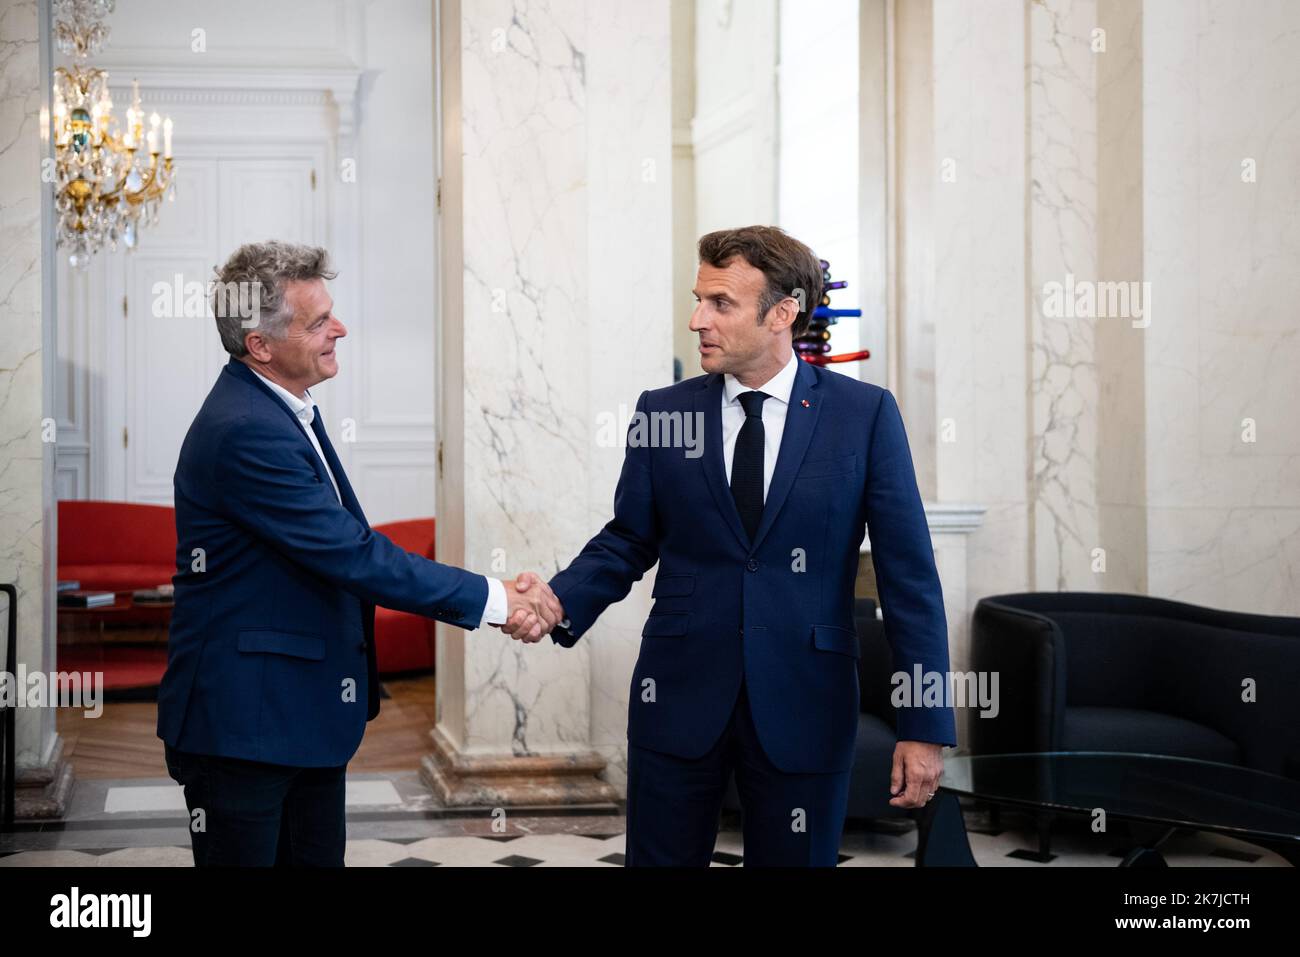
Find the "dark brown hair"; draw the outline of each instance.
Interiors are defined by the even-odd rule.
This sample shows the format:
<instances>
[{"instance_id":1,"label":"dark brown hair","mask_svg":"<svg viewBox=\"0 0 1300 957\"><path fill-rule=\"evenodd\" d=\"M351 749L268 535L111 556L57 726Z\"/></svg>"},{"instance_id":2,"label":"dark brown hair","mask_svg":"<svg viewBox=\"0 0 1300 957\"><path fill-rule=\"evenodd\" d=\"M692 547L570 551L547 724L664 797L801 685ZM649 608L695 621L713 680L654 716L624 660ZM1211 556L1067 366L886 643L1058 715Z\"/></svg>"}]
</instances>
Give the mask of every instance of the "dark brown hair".
<instances>
[{"instance_id":1,"label":"dark brown hair","mask_svg":"<svg viewBox=\"0 0 1300 957\"><path fill-rule=\"evenodd\" d=\"M812 311L820 304L823 292L823 272L819 260L809 247L775 226L749 226L712 232L702 237L698 245L699 260L717 268L725 268L737 255L765 274L768 286L760 298L758 308L758 320L761 324L772 307L787 297L793 297L802 307L791 328L793 337L797 337L807 331Z\"/></svg>"}]
</instances>

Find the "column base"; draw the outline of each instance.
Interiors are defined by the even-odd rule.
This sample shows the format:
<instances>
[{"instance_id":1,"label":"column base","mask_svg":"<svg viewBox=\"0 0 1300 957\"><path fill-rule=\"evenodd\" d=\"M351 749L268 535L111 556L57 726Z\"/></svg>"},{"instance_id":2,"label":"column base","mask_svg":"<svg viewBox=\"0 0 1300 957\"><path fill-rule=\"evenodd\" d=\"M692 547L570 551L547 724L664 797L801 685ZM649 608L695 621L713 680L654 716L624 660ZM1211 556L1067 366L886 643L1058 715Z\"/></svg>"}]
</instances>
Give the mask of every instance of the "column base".
<instances>
[{"instance_id":1,"label":"column base","mask_svg":"<svg viewBox=\"0 0 1300 957\"><path fill-rule=\"evenodd\" d=\"M15 779L15 821L38 821L62 819L66 814L75 778L72 764L63 758L63 738L58 736L49 761L44 766L18 768Z\"/></svg>"},{"instance_id":2,"label":"column base","mask_svg":"<svg viewBox=\"0 0 1300 957\"><path fill-rule=\"evenodd\" d=\"M509 807L558 805L610 807L618 801L615 787L595 776L605 769L606 761L593 751L529 756L467 755L461 754L438 727L429 732L434 751L421 760L421 778L444 805L451 807Z\"/></svg>"}]
</instances>

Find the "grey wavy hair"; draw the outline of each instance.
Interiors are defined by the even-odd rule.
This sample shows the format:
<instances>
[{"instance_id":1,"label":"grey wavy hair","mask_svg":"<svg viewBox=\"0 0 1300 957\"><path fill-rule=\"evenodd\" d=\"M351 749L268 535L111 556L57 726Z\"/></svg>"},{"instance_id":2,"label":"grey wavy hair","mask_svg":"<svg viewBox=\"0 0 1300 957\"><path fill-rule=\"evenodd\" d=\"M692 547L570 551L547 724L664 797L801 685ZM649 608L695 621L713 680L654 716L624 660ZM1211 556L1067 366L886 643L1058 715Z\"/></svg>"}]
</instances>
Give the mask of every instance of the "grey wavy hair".
<instances>
[{"instance_id":1,"label":"grey wavy hair","mask_svg":"<svg viewBox=\"0 0 1300 957\"><path fill-rule=\"evenodd\" d=\"M285 304L285 284L291 280L334 279L337 274L331 269L328 254L324 248L275 240L241 245L216 273L211 292L211 306L223 346L230 355L240 358L248 354L244 337L253 329L272 339L283 339L293 316Z\"/></svg>"}]
</instances>

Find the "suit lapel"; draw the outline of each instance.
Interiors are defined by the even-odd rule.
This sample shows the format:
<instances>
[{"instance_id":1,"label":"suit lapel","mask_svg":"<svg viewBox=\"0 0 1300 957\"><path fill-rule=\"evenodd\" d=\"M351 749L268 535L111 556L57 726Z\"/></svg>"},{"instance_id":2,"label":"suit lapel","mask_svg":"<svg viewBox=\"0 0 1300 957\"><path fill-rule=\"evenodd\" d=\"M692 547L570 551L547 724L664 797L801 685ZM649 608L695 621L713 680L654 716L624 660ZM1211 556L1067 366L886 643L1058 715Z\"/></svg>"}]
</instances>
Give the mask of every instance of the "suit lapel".
<instances>
[{"instance_id":1,"label":"suit lapel","mask_svg":"<svg viewBox=\"0 0 1300 957\"><path fill-rule=\"evenodd\" d=\"M319 406L312 427L322 448L326 461L322 463L297 417L284 401L262 382L258 376L242 362L232 357L223 371L250 384L268 398L272 404L293 422L295 430L311 451L310 459L323 483L330 484L330 475L324 470L327 463L339 488L340 497L345 508L362 522L367 524L364 514L329 440L321 419Z\"/></svg>"},{"instance_id":2,"label":"suit lapel","mask_svg":"<svg viewBox=\"0 0 1300 957\"><path fill-rule=\"evenodd\" d=\"M721 407L723 388L723 376L718 374L709 375L705 385L694 393L694 409L697 415L703 414L705 441L704 459L703 466L708 486L721 515L747 552L750 548L749 538L740 519L726 476L722 437Z\"/></svg>"},{"instance_id":3,"label":"suit lapel","mask_svg":"<svg viewBox=\"0 0 1300 957\"><path fill-rule=\"evenodd\" d=\"M781 444L771 483L766 497L761 521L752 548L757 550L776 519L791 491L797 474L806 453L826 399L817 389L817 372L807 363L798 359L798 364L788 406Z\"/></svg>"}]
</instances>

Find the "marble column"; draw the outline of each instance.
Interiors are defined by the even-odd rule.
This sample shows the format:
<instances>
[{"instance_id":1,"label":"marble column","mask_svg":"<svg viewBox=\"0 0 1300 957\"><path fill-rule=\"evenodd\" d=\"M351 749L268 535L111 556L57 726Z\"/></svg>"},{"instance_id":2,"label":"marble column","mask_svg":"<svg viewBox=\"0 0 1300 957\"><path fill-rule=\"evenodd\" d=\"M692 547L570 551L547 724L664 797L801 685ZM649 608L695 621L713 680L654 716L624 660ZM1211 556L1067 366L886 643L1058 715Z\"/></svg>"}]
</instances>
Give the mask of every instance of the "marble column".
<instances>
[{"instance_id":1,"label":"marble column","mask_svg":"<svg viewBox=\"0 0 1300 957\"><path fill-rule=\"evenodd\" d=\"M1084 283L1097 279L1097 206L1096 54L1089 47L1089 33L1096 25L1096 0L1052 0L1028 6L1029 87L1028 92L1028 277L1030 291L1031 405L1031 473L1033 574L1037 589L1063 590L1077 583L1098 537L1096 503L1098 374L1095 358L1095 317L1053 316L1044 310L1047 289L1055 284L1069 288L1068 275Z\"/></svg>"},{"instance_id":2,"label":"marble column","mask_svg":"<svg viewBox=\"0 0 1300 957\"><path fill-rule=\"evenodd\" d=\"M1300 85L1300 5L1286 0L1258 0L1247 5L1211 0L1189 5L1170 0L1145 0L1143 11L1145 221L1142 252L1155 303L1145 358L1145 409L1151 423L1145 453L1148 499L1151 592L1195 603L1272 615L1300 615L1300 431L1294 425L1300 398L1300 338L1295 304L1300 297L1300 180L1296 176L1300 137L1296 92Z\"/></svg>"},{"instance_id":3,"label":"marble column","mask_svg":"<svg viewBox=\"0 0 1300 957\"><path fill-rule=\"evenodd\" d=\"M450 0L442 4L441 55L443 154L441 245L439 559L502 578L531 568L548 577L571 559L610 516L626 418L642 390L671 383L672 288L669 0ZM544 642L523 647L490 628L469 634L439 626L437 720L423 777L447 804L488 807L549 803L609 803L625 783L627 694L649 599L649 576L570 650Z\"/></svg>"},{"instance_id":4,"label":"marble column","mask_svg":"<svg viewBox=\"0 0 1300 957\"><path fill-rule=\"evenodd\" d=\"M14 584L18 590L17 661L29 673L54 671L56 649L54 620L55 532L52 424L54 367L53 323L42 319L53 314L53 280L50 221L50 197L41 180L41 161L50 148L40 120L48 115L49 35L40 25L49 22L48 3L25 0L5 4L0 13L0 179L0 581ZM16 714L19 818L61 817L72 785L72 770L63 757L53 707L20 707ZM4 648L15 636L3 635Z\"/></svg>"},{"instance_id":5,"label":"marble column","mask_svg":"<svg viewBox=\"0 0 1300 957\"><path fill-rule=\"evenodd\" d=\"M1032 473L1034 572L1035 587L1046 590L1145 591L1145 493L1139 450L1145 443L1142 359L1145 330L1125 316L1114 315L1107 289L1141 287L1142 175L1141 6L1121 0L1049 0L1029 6L1029 272L1032 324ZM1063 316L1048 303L1053 289L1095 289L1094 308L1067 309Z\"/></svg>"},{"instance_id":6,"label":"marble column","mask_svg":"<svg viewBox=\"0 0 1300 957\"><path fill-rule=\"evenodd\" d=\"M1144 451L1148 445L1145 365L1150 329L1122 318L1106 318L1095 328L1098 396L1097 423L1098 445L1097 497L1098 545L1106 548L1105 585L1098 590L1147 593L1149 588L1148 490ZM1097 20L1107 39L1107 54L1097 58L1097 254L1099 279L1112 282L1134 282L1148 279L1144 258L1146 168L1143 160L1146 108L1143 91L1144 64L1142 50L1146 5L1122 0L1097 0ZM1159 308L1159 293L1146 307Z\"/></svg>"},{"instance_id":7,"label":"marble column","mask_svg":"<svg viewBox=\"0 0 1300 957\"><path fill-rule=\"evenodd\" d=\"M909 222L905 242L922 247L905 253L908 261L928 264L929 274L918 268L914 281L934 289L920 304L900 303L900 308L932 308L932 315L909 319L905 325L931 319L935 325L936 492L940 503L976 502L985 507L982 526L970 535L966 576L971 605L984 595L1026 588L1031 560L1029 537L1029 446L1027 441L1029 354L1025 242L1026 178L1025 0L994 0L976 5L959 0L935 0L928 24L914 12L900 22L900 60L928 64L933 131L929 137L912 135L898 163L931 175L930 199L917 223L907 205L898 214ZM926 67L915 65L903 76L904 82L925 83Z\"/></svg>"},{"instance_id":8,"label":"marble column","mask_svg":"<svg viewBox=\"0 0 1300 957\"><path fill-rule=\"evenodd\" d=\"M900 38L910 56L924 43L932 52L933 152L921 140L899 162L933 170L932 199L911 242L933 249L936 338L937 491L940 502L979 502L988 506L984 525L970 541L969 587L973 599L1000 592L1026 590L1143 591L1146 583L1143 333L1125 318L1057 313L1047 302L1052 286L1140 282L1142 278L1142 18L1140 5L1114 0L995 0L975 6L954 0L934 0L931 30Z\"/></svg>"}]
</instances>

